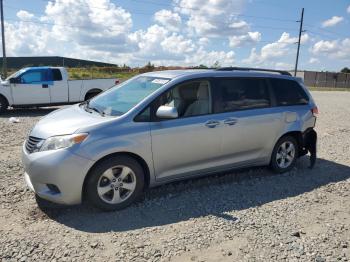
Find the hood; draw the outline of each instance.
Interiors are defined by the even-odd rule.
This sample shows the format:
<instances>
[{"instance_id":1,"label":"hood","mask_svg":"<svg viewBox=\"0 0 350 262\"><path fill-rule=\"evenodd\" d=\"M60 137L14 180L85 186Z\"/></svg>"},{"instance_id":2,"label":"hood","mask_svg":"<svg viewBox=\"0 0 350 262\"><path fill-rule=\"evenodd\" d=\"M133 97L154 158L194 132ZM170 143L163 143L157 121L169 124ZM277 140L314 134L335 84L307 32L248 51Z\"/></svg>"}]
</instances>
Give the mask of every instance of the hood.
<instances>
[{"instance_id":1,"label":"hood","mask_svg":"<svg viewBox=\"0 0 350 262\"><path fill-rule=\"evenodd\" d=\"M51 136L71 134L75 133L78 129L83 128L101 123L110 120L110 118L100 116L98 113L92 113L86 112L83 108L78 105L75 105L67 107L55 111L42 118L34 127L30 135L36 137L45 139Z\"/></svg>"}]
</instances>

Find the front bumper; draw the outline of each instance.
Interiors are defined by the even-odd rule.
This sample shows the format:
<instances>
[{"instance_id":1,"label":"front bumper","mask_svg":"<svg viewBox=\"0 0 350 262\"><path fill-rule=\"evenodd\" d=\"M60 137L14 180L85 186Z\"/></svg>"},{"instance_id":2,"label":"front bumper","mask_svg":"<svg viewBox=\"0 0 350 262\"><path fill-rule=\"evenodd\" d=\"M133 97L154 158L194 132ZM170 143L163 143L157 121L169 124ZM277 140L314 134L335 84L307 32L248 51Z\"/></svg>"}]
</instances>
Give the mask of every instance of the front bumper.
<instances>
[{"instance_id":1,"label":"front bumper","mask_svg":"<svg viewBox=\"0 0 350 262\"><path fill-rule=\"evenodd\" d=\"M23 144L22 151L22 160L25 170L24 179L29 188L42 198L56 203L73 205L81 203L82 199L82 190L85 177L91 167L94 163L93 161L79 156L70 152L69 150L63 149L51 151L39 152L28 154Z\"/></svg>"}]
</instances>

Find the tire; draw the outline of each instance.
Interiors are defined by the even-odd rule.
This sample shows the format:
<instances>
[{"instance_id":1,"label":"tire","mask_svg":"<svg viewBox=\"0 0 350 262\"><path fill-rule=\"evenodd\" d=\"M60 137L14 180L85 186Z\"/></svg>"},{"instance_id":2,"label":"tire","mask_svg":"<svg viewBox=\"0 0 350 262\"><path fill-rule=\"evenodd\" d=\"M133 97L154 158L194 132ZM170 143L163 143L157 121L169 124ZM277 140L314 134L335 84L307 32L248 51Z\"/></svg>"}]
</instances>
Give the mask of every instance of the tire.
<instances>
[{"instance_id":1,"label":"tire","mask_svg":"<svg viewBox=\"0 0 350 262\"><path fill-rule=\"evenodd\" d=\"M142 194L144 186L144 171L139 163L133 158L126 156L118 156L114 157L111 157L101 161L89 172L86 184L85 191L86 196L90 204L102 210L107 211L121 210L134 202Z\"/></svg>"},{"instance_id":2,"label":"tire","mask_svg":"<svg viewBox=\"0 0 350 262\"><path fill-rule=\"evenodd\" d=\"M0 96L0 113L1 113L7 110L8 106L8 102L7 101L4 97Z\"/></svg>"},{"instance_id":3,"label":"tire","mask_svg":"<svg viewBox=\"0 0 350 262\"><path fill-rule=\"evenodd\" d=\"M295 138L291 136L285 136L281 138L280 138L276 144L274 148L272 153L270 166L275 173L284 173L289 171L295 166L297 158L298 158L298 144Z\"/></svg>"}]
</instances>

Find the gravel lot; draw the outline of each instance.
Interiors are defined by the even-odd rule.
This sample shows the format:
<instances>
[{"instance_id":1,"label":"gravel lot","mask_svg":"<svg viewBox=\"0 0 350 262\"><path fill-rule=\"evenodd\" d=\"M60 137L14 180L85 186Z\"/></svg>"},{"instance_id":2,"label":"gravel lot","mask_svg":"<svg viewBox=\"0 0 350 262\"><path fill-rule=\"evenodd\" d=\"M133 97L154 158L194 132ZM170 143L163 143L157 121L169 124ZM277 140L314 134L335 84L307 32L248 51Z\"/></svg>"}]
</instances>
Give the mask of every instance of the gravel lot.
<instances>
[{"instance_id":1,"label":"gravel lot","mask_svg":"<svg viewBox=\"0 0 350 262\"><path fill-rule=\"evenodd\" d=\"M21 110L10 111L0 118L0 261L105 261L109 259L116 261L316 261L350 261L350 92L312 92L321 112L316 126L319 136L317 164L312 171L307 168L309 162L307 157L300 159L297 166L292 172L282 175L274 175L266 168L259 168L229 172L224 174L162 186L148 191L143 199L129 208L119 212L103 213L86 205L70 207L59 206L39 208L32 193L24 185L20 155L21 145L30 129L41 117L53 109ZM20 123L10 123L8 119L13 116L19 117Z\"/></svg>"}]
</instances>

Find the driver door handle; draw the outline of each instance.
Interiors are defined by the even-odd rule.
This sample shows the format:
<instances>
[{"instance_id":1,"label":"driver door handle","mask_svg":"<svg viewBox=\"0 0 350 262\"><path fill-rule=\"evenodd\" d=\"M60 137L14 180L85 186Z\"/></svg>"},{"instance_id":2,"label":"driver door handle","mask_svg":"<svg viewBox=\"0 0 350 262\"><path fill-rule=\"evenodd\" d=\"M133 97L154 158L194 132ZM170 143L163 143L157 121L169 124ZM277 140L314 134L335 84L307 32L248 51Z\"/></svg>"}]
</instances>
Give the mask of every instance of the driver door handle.
<instances>
[{"instance_id":1,"label":"driver door handle","mask_svg":"<svg viewBox=\"0 0 350 262\"><path fill-rule=\"evenodd\" d=\"M229 119L225 119L223 122L224 124L231 125L235 125L237 123L237 119L233 118L227 118Z\"/></svg>"},{"instance_id":2,"label":"driver door handle","mask_svg":"<svg viewBox=\"0 0 350 262\"><path fill-rule=\"evenodd\" d=\"M206 126L210 128L215 128L218 124L219 126L220 122L215 120L209 120L205 123L205 127Z\"/></svg>"}]
</instances>

